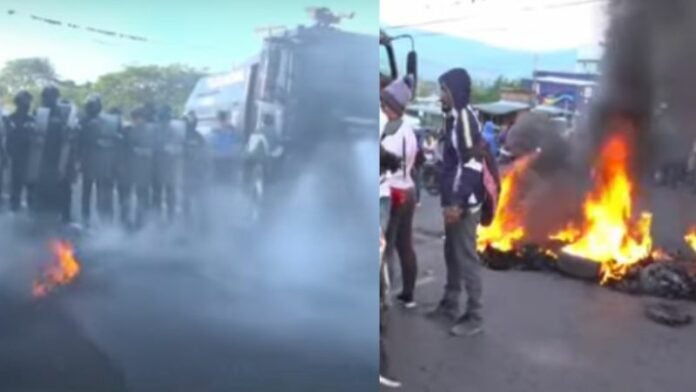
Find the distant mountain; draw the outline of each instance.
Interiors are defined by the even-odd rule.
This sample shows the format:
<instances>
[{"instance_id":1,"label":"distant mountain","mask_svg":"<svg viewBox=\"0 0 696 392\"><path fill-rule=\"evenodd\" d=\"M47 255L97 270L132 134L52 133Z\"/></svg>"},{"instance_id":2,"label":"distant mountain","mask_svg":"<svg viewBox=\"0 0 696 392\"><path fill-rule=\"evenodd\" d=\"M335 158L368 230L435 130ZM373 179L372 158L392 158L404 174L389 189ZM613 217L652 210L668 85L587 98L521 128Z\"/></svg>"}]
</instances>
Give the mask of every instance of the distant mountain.
<instances>
[{"instance_id":1,"label":"distant mountain","mask_svg":"<svg viewBox=\"0 0 696 392\"><path fill-rule=\"evenodd\" d=\"M451 67L463 67L467 69L475 80L492 80L502 75L508 78L530 77L535 67L541 70L566 71L575 71L578 50L574 49L539 53L495 47L476 41L441 35L436 35L416 30L407 31L399 29L398 33L409 33L414 36L416 48L419 58L419 71L421 79L434 80L442 73ZM405 41L399 41L396 47L398 54L403 57L411 46ZM402 58L398 65L403 68L406 58Z\"/></svg>"}]
</instances>

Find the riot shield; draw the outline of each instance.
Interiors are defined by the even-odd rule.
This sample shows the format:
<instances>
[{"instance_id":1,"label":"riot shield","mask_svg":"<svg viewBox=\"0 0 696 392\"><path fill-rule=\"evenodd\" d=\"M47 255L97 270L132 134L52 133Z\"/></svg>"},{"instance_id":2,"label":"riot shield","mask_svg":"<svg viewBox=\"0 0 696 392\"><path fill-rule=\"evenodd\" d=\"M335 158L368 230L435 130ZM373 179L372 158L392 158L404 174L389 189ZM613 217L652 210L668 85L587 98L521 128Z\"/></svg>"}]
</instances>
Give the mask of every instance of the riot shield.
<instances>
[{"instance_id":1,"label":"riot shield","mask_svg":"<svg viewBox=\"0 0 696 392\"><path fill-rule=\"evenodd\" d=\"M28 183L33 183L38 180L40 173L46 135L48 130L48 126L50 114L50 109L43 107L37 109L35 117L35 123L36 125L31 135L28 153L26 178Z\"/></svg>"},{"instance_id":2,"label":"riot shield","mask_svg":"<svg viewBox=\"0 0 696 392\"><path fill-rule=\"evenodd\" d=\"M165 149L167 153L175 157L181 155L183 151L183 145L185 137L186 127L186 123L182 120L172 120L169 125L169 132L170 132Z\"/></svg>"},{"instance_id":3,"label":"riot shield","mask_svg":"<svg viewBox=\"0 0 696 392\"><path fill-rule=\"evenodd\" d=\"M63 126L61 130L62 136L62 142L58 164L58 170L59 176L62 180L67 173L68 165L72 148L72 141L75 136L74 131L76 127L78 119L77 115L77 111L73 105L67 103L59 105L61 118ZM75 124L75 126L70 126L70 124Z\"/></svg>"},{"instance_id":4,"label":"riot shield","mask_svg":"<svg viewBox=\"0 0 696 392\"><path fill-rule=\"evenodd\" d=\"M98 143L100 148L111 148L115 147L115 142L120 136L119 130L120 124L120 119L117 115L107 114L101 114L100 117L101 122L100 127L100 131Z\"/></svg>"}]
</instances>

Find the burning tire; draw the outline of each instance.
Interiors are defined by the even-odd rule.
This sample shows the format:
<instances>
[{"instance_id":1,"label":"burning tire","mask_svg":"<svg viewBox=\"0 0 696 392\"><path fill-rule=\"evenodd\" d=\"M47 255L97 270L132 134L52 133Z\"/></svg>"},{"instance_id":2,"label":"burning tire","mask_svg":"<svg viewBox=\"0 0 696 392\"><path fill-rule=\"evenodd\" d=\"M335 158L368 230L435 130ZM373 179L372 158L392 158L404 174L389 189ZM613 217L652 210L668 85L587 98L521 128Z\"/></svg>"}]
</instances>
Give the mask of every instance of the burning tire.
<instances>
[{"instance_id":1,"label":"burning tire","mask_svg":"<svg viewBox=\"0 0 696 392\"><path fill-rule=\"evenodd\" d=\"M587 259L569 254L565 252L560 252L558 259L558 270L567 275L579 279L596 281L600 275L600 263L595 262Z\"/></svg>"}]
</instances>

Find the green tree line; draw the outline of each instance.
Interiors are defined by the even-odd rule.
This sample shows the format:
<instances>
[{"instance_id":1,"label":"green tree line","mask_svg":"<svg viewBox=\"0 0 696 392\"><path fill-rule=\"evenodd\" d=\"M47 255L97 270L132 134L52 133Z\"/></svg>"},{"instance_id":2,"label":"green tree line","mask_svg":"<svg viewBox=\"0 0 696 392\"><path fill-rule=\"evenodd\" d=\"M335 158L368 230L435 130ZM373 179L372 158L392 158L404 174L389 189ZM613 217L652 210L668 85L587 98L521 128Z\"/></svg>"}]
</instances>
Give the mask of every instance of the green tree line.
<instances>
[{"instance_id":1,"label":"green tree line","mask_svg":"<svg viewBox=\"0 0 696 392\"><path fill-rule=\"evenodd\" d=\"M42 58L24 58L8 61L0 72L0 96L5 105L11 105L14 94L24 88L34 95L34 104L38 105L41 88L53 83L61 90L61 96L81 106L90 93L100 93L105 108L119 108L125 112L137 106L149 101L159 104L169 104L177 114L183 111L186 100L198 80L206 73L202 71L182 64L175 64L164 66L149 65L145 66L128 66L120 71L102 75L95 82L77 83L71 80L61 79L48 59Z\"/></svg>"}]
</instances>

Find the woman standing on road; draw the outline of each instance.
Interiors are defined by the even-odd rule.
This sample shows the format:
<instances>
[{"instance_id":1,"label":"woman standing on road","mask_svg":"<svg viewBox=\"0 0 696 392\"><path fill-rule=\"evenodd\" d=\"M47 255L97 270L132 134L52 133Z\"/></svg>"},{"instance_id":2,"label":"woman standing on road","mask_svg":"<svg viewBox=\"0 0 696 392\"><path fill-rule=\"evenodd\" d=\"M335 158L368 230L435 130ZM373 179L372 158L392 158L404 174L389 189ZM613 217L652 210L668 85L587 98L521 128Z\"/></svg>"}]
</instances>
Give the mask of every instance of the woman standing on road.
<instances>
[{"instance_id":1,"label":"woman standing on road","mask_svg":"<svg viewBox=\"0 0 696 392\"><path fill-rule=\"evenodd\" d=\"M417 140L412 127L403 121L404 110L411 97L411 89L405 80L396 80L381 91L381 107L388 120L383 128L381 138L381 146L390 153L398 157L401 161L401 167L388 178L387 183L391 198L391 204L389 220L386 232L386 243L385 256L388 260L396 249L400 260L402 276L402 291L397 298L405 307L410 308L415 307L414 296L415 283L417 274L417 262L412 239L412 228L416 202L415 191L415 184L411 175L415 163L417 151Z\"/></svg>"}]
</instances>

